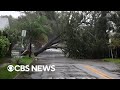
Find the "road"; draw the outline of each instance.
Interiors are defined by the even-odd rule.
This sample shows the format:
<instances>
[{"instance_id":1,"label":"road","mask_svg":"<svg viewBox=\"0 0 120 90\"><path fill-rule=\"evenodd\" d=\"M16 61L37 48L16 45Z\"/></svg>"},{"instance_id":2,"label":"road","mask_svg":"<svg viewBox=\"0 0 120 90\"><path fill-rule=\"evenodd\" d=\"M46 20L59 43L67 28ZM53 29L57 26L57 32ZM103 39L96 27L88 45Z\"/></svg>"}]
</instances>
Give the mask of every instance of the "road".
<instances>
[{"instance_id":1,"label":"road","mask_svg":"<svg viewBox=\"0 0 120 90\"><path fill-rule=\"evenodd\" d=\"M20 74L16 79L120 79L120 75L119 70L120 72L120 66L113 63L107 62L103 62L100 60L95 60L79 59L73 59L64 57L64 55L60 52L52 51L48 50L41 54L36 57L38 59L32 64L35 65L55 65L55 71L53 72L49 71L43 72L45 71L41 72L25 72Z\"/></svg>"}]
</instances>

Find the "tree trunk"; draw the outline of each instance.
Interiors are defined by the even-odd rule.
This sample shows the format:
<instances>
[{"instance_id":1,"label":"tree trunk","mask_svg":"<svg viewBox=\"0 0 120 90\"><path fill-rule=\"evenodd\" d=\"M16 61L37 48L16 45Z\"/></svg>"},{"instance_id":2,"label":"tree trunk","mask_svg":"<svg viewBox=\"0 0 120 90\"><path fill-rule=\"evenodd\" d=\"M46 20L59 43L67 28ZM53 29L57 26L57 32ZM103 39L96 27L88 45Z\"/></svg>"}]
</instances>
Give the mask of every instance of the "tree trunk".
<instances>
[{"instance_id":1,"label":"tree trunk","mask_svg":"<svg viewBox=\"0 0 120 90\"><path fill-rule=\"evenodd\" d=\"M9 49L6 55L6 57L11 57L12 50L13 46L12 42L9 47Z\"/></svg>"},{"instance_id":2,"label":"tree trunk","mask_svg":"<svg viewBox=\"0 0 120 90\"><path fill-rule=\"evenodd\" d=\"M29 52L29 57L31 57L31 52L32 54L31 47L31 42L30 40Z\"/></svg>"},{"instance_id":3,"label":"tree trunk","mask_svg":"<svg viewBox=\"0 0 120 90\"><path fill-rule=\"evenodd\" d=\"M111 54L113 60L113 52L111 48Z\"/></svg>"},{"instance_id":4,"label":"tree trunk","mask_svg":"<svg viewBox=\"0 0 120 90\"><path fill-rule=\"evenodd\" d=\"M60 40L59 41L56 41L60 37L60 35L57 36L53 38L52 40L49 41L48 43L40 49L40 50L34 53L35 56L36 56L46 50L48 47L50 47L51 45L58 43ZM56 41L56 42L55 41Z\"/></svg>"},{"instance_id":5,"label":"tree trunk","mask_svg":"<svg viewBox=\"0 0 120 90\"><path fill-rule=\"evenodd\" d=\"M31 45L31 41L32 39L30 37L30 41L29 52L29 56L30 58L32 53L31 49L32 49Z\"/></svg>"},{"instance_id":6,"label":"tree trunk","mask_svg":"<svg viewBox=\"0 0 120 90\"><path fill-rule=\"evenodd\" d=\"M66 47L58 46L51 46L46 49L54 48L57 49L57 48L64 49Z\"/></svg>"},{"instance_id":7,"label":"tree trunk","mask_svg":"<svg viewBox=\"0 0 120 90\"><path fill-rule=\"evenodd\" d=\"M116 52L115 50L116 54L115 52L115 58L117 58L117 46L116 48Z\"/></svg>"}]
</instances>

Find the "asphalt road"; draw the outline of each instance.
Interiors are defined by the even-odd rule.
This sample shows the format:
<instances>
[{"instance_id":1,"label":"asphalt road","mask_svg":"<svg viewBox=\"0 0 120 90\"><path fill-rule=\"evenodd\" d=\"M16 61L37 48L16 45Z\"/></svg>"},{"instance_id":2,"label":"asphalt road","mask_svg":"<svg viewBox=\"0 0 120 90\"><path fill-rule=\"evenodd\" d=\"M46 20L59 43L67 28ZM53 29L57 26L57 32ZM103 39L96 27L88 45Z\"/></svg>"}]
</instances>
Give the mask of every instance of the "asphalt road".
<instances>
[{"instance_id":1,"label":"asphalt road","mask_svg":"<svg viewBox=\"0 0 120 90\"><path fill-rule=\"evenodd\" d=\"M33 64L34 65L55 65L55 70L54 72L50 71L32 72L25 72L20 74L16 79L120 79L120 75L119 71L120 71L119 65L117 65L113 63L107 62L103 62L100 60L95 60L75 59L77 60L73 59L64 57L64 55L60 52L49 50L47 50L47 51L39 55L38 56L36 60Z\"/></svg>"}]
</instances>

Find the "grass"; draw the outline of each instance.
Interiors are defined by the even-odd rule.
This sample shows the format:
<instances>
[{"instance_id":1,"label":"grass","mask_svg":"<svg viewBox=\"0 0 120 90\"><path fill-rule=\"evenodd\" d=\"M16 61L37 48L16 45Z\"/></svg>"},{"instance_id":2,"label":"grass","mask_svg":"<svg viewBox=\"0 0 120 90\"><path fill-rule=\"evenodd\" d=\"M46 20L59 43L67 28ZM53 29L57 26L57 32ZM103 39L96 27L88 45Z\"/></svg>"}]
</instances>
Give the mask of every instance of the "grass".
<instances>
[{"instance_id":1,"label":"grass","mask_svg":"<svg viewBox=\"0 0 120 90\"><path fill-rule=\"evenodd\" d=\"M21 72L12 71L14 72L10 72L7 70L7 66L9 65L2 67L0 69L0 79L12 79L19 73ZM31 64L33 60L31 60L33 59L28 57L24 57L20 59L20 62L25 65L27 65ZM16 66L15 65L17 64L12 63L12 65Z\"/></svg>"},{"instance_id":2,"label":"grass","mask_svg":"<svg viewBox=\"0 0 120 90\"><path fill-rule=\"evenodd\" d=\"M7 69L7 66L0 68L0 79L11 79L15 77L15 76L19 73L15 71L11 72L10 73Z\"/></svg>"},{"instance_id":3,"label":"grass","mask_svg":"<svg viewBox=\"0 0 120 90\"><path fill-rule=\"evenodd\" d=\"M114 59L110 58L107 58L103 59L103 61L116 63L120 63L120 59Z\"/></svg>"},{"instance_id":4,"label":"grass","mask_svg":"<svg viewBox=\"0 0 120 90\"><path fill-rule=\"evenodd\" d=\"M20 59L20 63L25 64L23 65L28 65L32 63L33 59L32 61L32 58L28 57L24 57Z\"/></svg>"}]
</instances>

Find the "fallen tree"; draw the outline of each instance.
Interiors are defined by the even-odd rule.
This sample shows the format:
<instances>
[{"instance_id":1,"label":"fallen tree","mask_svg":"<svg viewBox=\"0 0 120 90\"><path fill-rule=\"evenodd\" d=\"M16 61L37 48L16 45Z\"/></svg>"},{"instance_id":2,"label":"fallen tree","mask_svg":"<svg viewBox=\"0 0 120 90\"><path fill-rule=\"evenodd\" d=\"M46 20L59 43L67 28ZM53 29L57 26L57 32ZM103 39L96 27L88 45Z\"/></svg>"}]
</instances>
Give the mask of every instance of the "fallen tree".
<instances>
[{"instance_id":1,"label":"fallen tree","mask_svg":"<svg viewBox=\"0 0 120 90\"><path fill-rule=\"evenodd\" d=\"M59 43L59 42L64 41L61 39L61 37L66 32L64 31L66 27L66 24L68 24L69 23L69 18L70 18L71 12L67 12L65 13L65 12L63 12L63 17L65 18L61 21L61 19L58 18L56 19L56 18L53 19L54 22L56 23L53 23L53 25L57 25L55 26L56 28L54 28L54 26L53 27L54 30L56 30L55 33L53 35L55 34L56 36L52 38L51 40L49 40L47 44L46 44L37 51L34 52L34 55L37 56L39 54L45 51L46 49L54 47L52 45ZM29 49L28 50L24 51L24 53L21 54L21 55L24 55L26 52L31 51ZM64 14L66 15L64 16ZM58 19L60 20L58 21ZM60 23L61 25L59 25ZM64 22L64 25L63 22ZM60 26L62 26L60 27ZM56 33L56 32L58 32ZM47 14L48 15L48 14ZM53 15L54 16L54 15ZM58 16L57 16L58 17ZM62 17L61 17L62 18ZM60 29L59 29L60 28ZM57 35L56 34L57 34ZM60 47L59 47L60 48ZM62 48L62 47L61 48Z\"/></svg>"},{"instance_id":2,"label":"fallen tree","mask_svg":"<svg viewBox=\"0 0 120 90\"><path fill-rule=\"evenodd\" d=\"M41 48L39 48L41 49L33 54L36 56L41 53L47 49L49 48L47 47L53 46L51 45L56 44L60 42L62 40L58 39L60 38L60 35L56 36L52 39L45 45Z\"/></svg>"},{"instance_id":3,"label":"fallen tree","mask_svg":"<svg viewBox=\"0 0 120 90\"><path fill-rule=\"evenodd\" d=\"M38 50L39 51L34 52L35 57L36 56L41 53L45 51L45 50L53 47L52 45L59 43L61 41L60 38L61 35L58 35L56 36L52 39L45 45ZM24 52L20 55L25 55L29 53L29 52L30 51L28 47L26 51L25 49ZM54 46L54 48L55 48L55 47ZM57 47L56 46L56 48L57 48Z\"/></svg>"}]
</instances>

